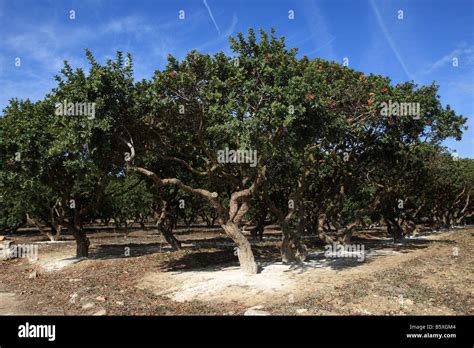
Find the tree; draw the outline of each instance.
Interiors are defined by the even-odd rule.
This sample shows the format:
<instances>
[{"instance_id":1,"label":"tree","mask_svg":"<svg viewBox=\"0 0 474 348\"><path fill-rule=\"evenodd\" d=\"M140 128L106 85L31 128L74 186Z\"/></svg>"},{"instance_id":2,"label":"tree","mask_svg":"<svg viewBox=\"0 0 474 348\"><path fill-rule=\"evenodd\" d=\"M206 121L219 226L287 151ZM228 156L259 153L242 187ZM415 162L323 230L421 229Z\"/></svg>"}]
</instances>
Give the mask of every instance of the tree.
<instances>
[{"instance_id":1,"label":"tree","mask_svg":"<svg viewBox=\"0 0 474 348\"><path fill-rule=\"evenodd\" d=\"M57 217L60 224L66 226L76 239L78 257L87 257L90 243L82 226L82 219L96 208L104 197L106 187L111 178L116 177L123 169L123 161L113 150L117 140L110 130L121 124L121 117L129 106L133 83L131 64L125 64L121 52L118 53L116 62L109 60L105 66L100 66L94 59L91 54L87 52L91 68L87 76L81 69L73 70L66 61L61 76L56 76L59 85L44 100L34 103L11 101L9 106L4 110L3 135L8 139L14 139L25 147L21 164L24 176L34 181L33 188L47 187L63 210L63 215ZM7 156L14 156L12 147L7 149ZM32 125L39 126L36 131L32 131Z\"/></svg>"}]
</instances>

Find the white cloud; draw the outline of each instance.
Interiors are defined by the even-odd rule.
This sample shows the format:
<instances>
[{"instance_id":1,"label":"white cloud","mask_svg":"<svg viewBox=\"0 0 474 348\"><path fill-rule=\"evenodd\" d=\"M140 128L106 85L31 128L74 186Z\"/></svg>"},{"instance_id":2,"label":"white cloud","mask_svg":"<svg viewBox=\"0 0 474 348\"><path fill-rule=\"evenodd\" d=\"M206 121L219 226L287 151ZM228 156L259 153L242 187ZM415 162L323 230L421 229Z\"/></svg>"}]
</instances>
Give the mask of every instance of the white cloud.
<instances>
[{"instance_id":1,"label":"white cloud","mask_svg":"<svg viewBox=\"0 0 474 348\"><path fill-rule=\"evenodd\" d=\"M128 17L117 18L110 21L105 24L100 31L106 34L111 33L115 34L119 34L131 32L143 32L143 31L147 32L151 30L151 26L145 23L141 17L135 16L126 16Z\"/></svg>"},{"instance_id":2,"label":"white cloud","mask_svg":"<svg viewBox=\"0 0 474 348\"><path fill-rule=\"evenodd\" d=\"M335 60L338 59L332 44L336 38L331 34L325 18L321 10L314 1L307 1L302 4L304 8L303 15L306 21L315 47L311 52L301 52L308 55L318 52L323 53L327 58ZM295 13L295 17L299 14Z\"/></svg>"},{"instance_id":3,"label":"white cloud","mask_svg":"<svg viewBox=\"0 0 474 348\"><path fill-rule=\"evenodd\" d=\"M238 18L234 13L230 24L221 35L217 38L200 45L195 48L196 50L201 51L217 45L221 45L229 43L227 42L228 38L235 30L235 28L238 22Z\"/></svg>"},{"instance_id":4,"label":"white cloud","mask_svg":"<svg viewBox=\"0 0 474 348\"><path fill-rule=\"evenodd\" d=\"M423 73L425 74L429 74L447 64L451 64L453 59L453 58L457 58L460 65L464 63L469 65L474 63L474 47L470 47L468 48L457 48L452 51L439 59L435 62L430 65ZM464 57L464 62L462 61Z\"/></svg>"}]
</instances>

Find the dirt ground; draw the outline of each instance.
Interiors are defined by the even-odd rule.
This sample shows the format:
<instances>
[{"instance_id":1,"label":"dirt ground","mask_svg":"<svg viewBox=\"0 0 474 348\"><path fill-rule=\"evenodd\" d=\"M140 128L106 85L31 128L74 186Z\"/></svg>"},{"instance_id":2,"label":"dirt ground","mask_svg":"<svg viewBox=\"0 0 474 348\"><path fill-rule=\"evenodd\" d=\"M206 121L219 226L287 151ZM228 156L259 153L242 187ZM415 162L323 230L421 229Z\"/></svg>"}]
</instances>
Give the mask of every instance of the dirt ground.
<instances>
[{"instance_id":1,"label":"dirt ground","mask_svg":"<svg viewBox=\"0 0 474 348\"><path fill-rule=\"evenodd\" d=\"M271 229L262 242L252 242L259 268L258 275L245 275L240 272L232 243L220 230L197 227L191 230L181 228L176 234L183 244L183 250L172 252L155 232L139 230L124 234L106 230L90 232L91 246L89 259L79 260L74 259L75 244L70 236L63 236L63 241L51 243L35 232L7 237L18 244L38 244L38 260L33 261L23 258L0 261L0 315L229 315L256 314L279 315L404 315L474 315L474 227L426 234L407 239L403 243L394 244L378 230L359 232L352 242L365 246L364 260L353 258L329 258L324 255L324 245L313 238L304 239L309 251L308 260L302 265L284 265L279 260L279 232Z\"/></svg>"}]
</instances>

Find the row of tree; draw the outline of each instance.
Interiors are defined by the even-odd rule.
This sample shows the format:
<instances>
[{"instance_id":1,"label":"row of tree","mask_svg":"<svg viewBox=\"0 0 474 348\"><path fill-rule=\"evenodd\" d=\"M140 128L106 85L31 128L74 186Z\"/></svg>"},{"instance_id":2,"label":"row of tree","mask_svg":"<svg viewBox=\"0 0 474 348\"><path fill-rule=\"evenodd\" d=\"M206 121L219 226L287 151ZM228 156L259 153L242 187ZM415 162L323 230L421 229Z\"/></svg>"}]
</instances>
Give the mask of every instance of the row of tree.
<instances>
[{"instance_id":1,"label":"row of tree","mask_svg":"<svg viewBox=\"0 0 474 348\"><path fill-rule=\"evenodd\" d=\"M28 221L40 228L48 225L52 239L65 227L75 236L78 257L88 256L89 242L83 225L96 219L125 223L130 219L143 223L153 216L159 230L175 249L181 246L171 232L180 217L189 223L199 215L210 224L217 223L236 244L241 268L248 273L255 273L257 268L249 241L242 232L243 224L251 224L254 236L261 235L266 224L277 223L282 229L281 255L284 262L302 262L307 254L300 237L305 234L315 234L325 241L347 243L356 228L379 222L396 241L423 223L439 227L464 223L473 215L474 160L454 158L439 144L448 137L461 138L466 119L440 103L436 85L418 86L411 82L393 85L387 77L365 74L332 62L297 56L297 49L286 49L284 39L260 30L259 40L251 29L246 38L242 33L231 39L232 56L221 53L210 55L192 51L181 62L171 56L165 69L156 71L150 80L134 81L132 56L118 52L116 58L101 66L88 50L89 72L65 65L57 79L58 84L44 99L36 102L11 100L0 119L0 188L1 230L14 230ZM408 103L420 106L418 115L405 115L380 110L385 103ZM55 112L59 105L95 102L95 115L75 114L77 107L69 113ZM223 160L219 153L226 149L256 154L255 162L250 163L247 155Z\"/></svg>"}]
</instances>

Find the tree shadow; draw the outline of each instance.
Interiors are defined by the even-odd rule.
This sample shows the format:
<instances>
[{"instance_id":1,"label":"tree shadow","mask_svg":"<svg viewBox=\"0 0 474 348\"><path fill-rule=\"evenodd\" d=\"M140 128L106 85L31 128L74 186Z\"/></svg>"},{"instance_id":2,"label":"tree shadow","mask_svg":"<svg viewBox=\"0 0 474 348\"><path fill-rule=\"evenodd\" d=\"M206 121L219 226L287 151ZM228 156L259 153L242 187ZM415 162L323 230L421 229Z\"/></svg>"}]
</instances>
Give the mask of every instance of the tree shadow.
<instances>
[{"instance_id":1,"label":"tree shadow","mask_svg":"<svg viewBox=\"0 0 474 348\"><path fill-rule=\"evenodd\" d=\"M167 252L171 251L171 247L163 243L129 243L127 244L100 244L96 245L91 248L91 252L89 256L90 259L105 259L124 258L137 257L152 254Z\"/></svg>"},{"instance_id":2,"label":"tree shadow","mask_svg":"<svg viewBox=\"0 0 474 348\"><path fill-rule=\"evenodd\" d=\"M354 239L353 243L359 243L364 245L367 249L372 250L376 250L391 249L399 252L404 253L417 250L426 248L433 244L456 244L456 242L452 240L435 240L412 238L406 238L399 242L395 242L392 240L387 239L379 240L369 240L371 241Z\"/></svg>"},{"instance_id":3,"label":"tree shadow","mask_svg":"<svg viewBox=\"0 0 474 348\"><path fill-rule=\"evenodd\" d=\"M167 271L178 271L193 270L198 271L203 270L207 271L214 270L220 270L229 267L239 267L238 257L233 246L219 246L212 245L212 250L201 250L196 252L188 253L181 255L177 258L163 262L162 270ZM279 247L275 246L253 246L252 248L256 262L259 264L264 263L274 263L280 261L281 257ZM197 247L193 247L192 249L197 249Z\"/></svg>"},{"instance_id":4,"label":"tree shadow","mask_svg":"<svg viewBox=\"0 0 474 348\"><path fill-rule=\"evenodd\" d=\"M330 269L338 271L363 265L370 263L381 257L394 255L402 253L409 253L418 250L425 249L434 243L453 244L457 242L449 240L405 239L399 243L395 243L391 240L384 239L382 240L368 240L360 238L354 238L351 244L364 246L363 254L349 253L345 256L339 257L325 256L325 250L319 250L311 252L304 263L291 265L290 270L299 270L303 272L309 269L319 268L324 269Z\"/></svg>"},{"instance_id":5,"label":"tree shadow","mask_svg":"<svg viewBox=\"0 0 474 348\"><path fill-rule=\"evenodd\" d=\"M214 251L206 251L187 253L177 258L165 261L159 269L166 272L187 271L189 270L200 271L205 271L220 270L224 268L239 265L237 257L233 254L233 249L228 248Z\"/></svg>"},{"instance_id":6,"label":"tree shadow","mask_svg":"<svg viewBox=\"0 0 474 348\"><path fill-rule=\"evenodd\" d=\"M363 261L359 255L354 255L350 257L328 257L324 256L324 250L319 252L309 254L304 262L300 263L288 263L289 267L290 266L287 272L291 272L298 271L298 273L303 273L309 270L316 269L329 269L337 271L357 267L374 261L371 259L368 260L364 255Z\"/></svg>"},{"instance_id":7,"label":"tree shadow","mask_svg":"<svg viewBox=\"0 0 474 348\"><path fill-rule=\"evenodd\" d=\"M239 266L234 243L227 236L215 236L207 239L182 239L183 246L181 250L185 253L174 254L171 248L167 243L163 242L142 243L96 244L91 247L90 259L107 259L136 257L160 253L173 253L173 257L161 262L163 271L177 271L206 269L208 271L213 269L218 270L226 267ZM360 256L354 255L346 257L325 257L324 252L325 243L316 238L303 241L312 251L303 264L289 264L289 271L295 271L304 272L309 269L319 268L323 269L342 270L363 265L373 261L378 257L410 252L426 248L434 243L456 244L450 240L433 240L414 238L408 238L399 243L395 243L388 239L367 239L354 237L351 244L357 244L364 245L364 258L362 262ZM261 242L252 242L252 249L260 271L269 265L281 263L280 245Z\"/></svg>"}]
</instances>

